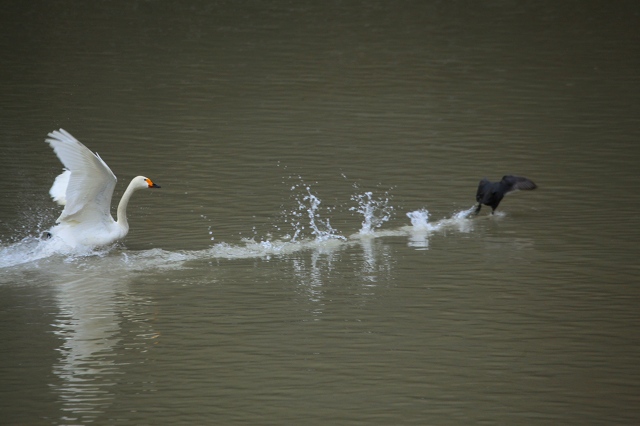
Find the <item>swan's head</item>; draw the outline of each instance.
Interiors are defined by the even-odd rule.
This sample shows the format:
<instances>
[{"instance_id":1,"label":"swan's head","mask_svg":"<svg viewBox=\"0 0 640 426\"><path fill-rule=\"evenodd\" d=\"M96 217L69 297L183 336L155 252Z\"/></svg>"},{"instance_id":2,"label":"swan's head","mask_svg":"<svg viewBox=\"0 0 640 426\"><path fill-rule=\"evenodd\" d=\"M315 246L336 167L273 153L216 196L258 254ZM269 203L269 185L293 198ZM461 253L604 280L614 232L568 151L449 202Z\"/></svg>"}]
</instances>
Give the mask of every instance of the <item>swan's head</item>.
<instances>
[{"instance_id":1,"label":"swan's head","mask_svg":"<svg viewBox=\"0 0 640 426\"><path fill-rule=\"evenodd\" d=\"M136 176L132 181L132 183L136 189L161 188L160 187L160 186L156 184L150 179L146 177L142 176Z\"/></svg>"}]
</instances>

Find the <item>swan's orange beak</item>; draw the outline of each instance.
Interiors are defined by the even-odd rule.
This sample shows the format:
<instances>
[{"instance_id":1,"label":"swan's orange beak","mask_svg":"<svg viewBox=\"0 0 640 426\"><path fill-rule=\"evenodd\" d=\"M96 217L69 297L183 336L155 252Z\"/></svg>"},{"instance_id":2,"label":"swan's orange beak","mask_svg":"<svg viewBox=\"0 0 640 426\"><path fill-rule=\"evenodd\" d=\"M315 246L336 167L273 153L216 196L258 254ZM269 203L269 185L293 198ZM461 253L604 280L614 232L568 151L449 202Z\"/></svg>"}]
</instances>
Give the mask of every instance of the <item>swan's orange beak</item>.
<instances>
[{"instance_id":1,"label":"swan's orange beak","mask_svg":"<svg viewBox=\"0 0 640 426\"><path fill-rule=\"evenodd\" d=\"M149 179L148 178L144 180L147 182L149 188L161 188L160 186L154 183Z\"/></svg>"}]
</instances>

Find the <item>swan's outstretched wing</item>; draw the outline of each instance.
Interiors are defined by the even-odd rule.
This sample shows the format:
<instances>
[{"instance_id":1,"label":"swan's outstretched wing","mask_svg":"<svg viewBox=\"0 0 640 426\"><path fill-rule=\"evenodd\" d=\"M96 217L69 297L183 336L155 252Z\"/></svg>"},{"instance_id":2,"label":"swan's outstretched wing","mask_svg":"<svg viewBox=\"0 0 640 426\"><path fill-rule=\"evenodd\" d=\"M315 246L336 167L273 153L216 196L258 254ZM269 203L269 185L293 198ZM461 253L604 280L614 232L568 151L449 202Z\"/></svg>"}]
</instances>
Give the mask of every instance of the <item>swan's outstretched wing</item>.
<instances>
[{"instance_id":1,"label":"swan's outstretched wing","mask_svg":"<svg viewBox=\"0 0 640 426\"><path fill-rule=\"evenodd\" d=\"M59 197L65 185L65 174L68 174L68 181L64 193L66 201L64 209L57 222L70 221L82 222L111 220L110 205L113 192L117 179L105 162L96 154L92 152L69 133L64 130L50 132L45 142L49 143L67 170L57 178L50 192L53 197Z\"/></svg>"}]
</instances>

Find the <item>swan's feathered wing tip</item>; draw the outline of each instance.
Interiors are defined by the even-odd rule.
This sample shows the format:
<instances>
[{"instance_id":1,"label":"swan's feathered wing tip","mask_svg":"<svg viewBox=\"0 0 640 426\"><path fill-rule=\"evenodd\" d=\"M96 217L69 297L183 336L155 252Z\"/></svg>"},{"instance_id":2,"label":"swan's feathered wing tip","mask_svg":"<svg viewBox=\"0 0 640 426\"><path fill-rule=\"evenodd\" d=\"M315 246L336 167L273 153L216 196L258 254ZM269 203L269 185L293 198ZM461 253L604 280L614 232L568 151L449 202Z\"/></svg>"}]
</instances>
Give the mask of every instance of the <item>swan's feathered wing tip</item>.
<instances>
[{"instance_id":1,"label":"swan's feathered wing tip","mask_svg":"<svg viewBox=\"0 0 640 426\"><path fill-rule=\"evenodd\" d=\"M74 140L76 140L71 134L62 128L58 129L60 130L55 130L49 133L48 134L49 138L56 139L64 138L68 138Z\"/></svg>"},{"instance_id":2,"label":"swan's feathered wing tip","mask_svg":"<svg viewBox=\"0 0 640 426\"><path fill-rule=\"evenodd\" d=\"M51 132L49 132L47 136L48 136L44 141L53 147L55 151L57 145L62 144L77 144L84 147L84 145L78 141L75 137L65 130L61 128L59 130L55 130Z\"/></svg>"},{"instance_id":3,"label":"swan's feathered wing tip","mask_svg":"<svg viewBox=\"0 0 640 426\"><path fill-rule=\"evenodd\" d=\"M73 171L85 170L89 166L103 174L109 175L110 179L118 180L109 167L98 154L93 152L64 129L60 128L49 133L45 140L53 149L66 169Z\"/></svg>"},{"instance_id":4,"label":"swan's feathered wing tip","mask_svg":"<svg viewBox=\"0 0 640 426\"><path fill-rule=\"evenodd\" d=\"M56 177L52 186L49 193L53 200L55 202L59 205L64 206L67 202L66 197L66 193L69 182L69 180L72 172L66 169L61 174Z\"/></svg>"},{"instance_id":5,"label":"swan's feathered wing tip","mask_svg":"<svg viewBox=\"0 0 640 426\"><path fill-rule=\"evenodd\" d=\"M519 176L508 175L503 177L501 183L507 185L508 191L506 192L511 192L521 190L534 190L538 187L534 182L527 178Z\"/></svg>"}]
</instances>

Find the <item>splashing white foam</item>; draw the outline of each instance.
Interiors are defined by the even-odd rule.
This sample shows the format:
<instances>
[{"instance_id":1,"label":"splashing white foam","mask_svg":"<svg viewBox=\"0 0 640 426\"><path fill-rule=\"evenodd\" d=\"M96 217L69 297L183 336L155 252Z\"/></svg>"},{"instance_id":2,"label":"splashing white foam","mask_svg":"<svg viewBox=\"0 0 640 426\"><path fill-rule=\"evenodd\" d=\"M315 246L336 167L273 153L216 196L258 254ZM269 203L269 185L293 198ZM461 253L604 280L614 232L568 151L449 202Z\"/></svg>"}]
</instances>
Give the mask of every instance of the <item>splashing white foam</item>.
<instances>
[{"instance_id":1,"label":"splashing white foam","mask_svg":"<svg viewBox=\"0 0 640 426\"><path fill-rule=\"evenodd\" d=\"M22 240L4 247L0 247L0 268L10 267L33 262L54 256L60 256L66 259L72 259L90 256L100 256L108 253L113 246L104 248L98 248L79 246L72 248L67 245L61 240L56 238L46 239L42 239L34 237L27 237Z\"/></svg>"},{"instance_id":2,"label":"splashing white foam","mask_svg":"<svg viewBox=\"0 0 640 426\"><path fill-rule=\"evenodd\" d=\"M385 222L389 221L393 213L393 208L390 204L389 194L385 192L385 198L373 198L373 192L366 192L364 193L351 196L351 200L356 202L357 206L349 208L350 210L359 213L363 216L362 226L359 232L361 234L370 234L376 229L381 227Z\"/></svg>"},{"instance_id":3,"label":"splashing white foam","mask_svg":"<svg viewBox=\"0 0 640 426\"><path fill-rule=\"evenodd\" d=\"M415 229L432 230L432 225L428 223L429 216L429 212L425 209L420 209L422 210L418 210L406 213L407 217L411 220L411 226Z\"/></svg>"},{"instance_id":4,"label":"splashing white foam","mask_svg":"<svg viewBox=\"0 0 640 426\"><path fill-rule=\"evenodd\" d=\"M424 209L408 212L407 215L411 221L411 225L414 230L438 231L446 227L457 227L462 232L467 232L472 229L470 226L472 221L468 219L469 215L473 212L474 208L470 208L470 209L454 213L448 218L444 218L434 222L429 222L429 214L428 210Z\"/></svg>"},{"instance_id":5,"label":"splashing white foam","mask_svg":"<svg viewBox=\"0 0 640 426\"><path fill-rule=\"evenodd\" d=\"M451 217L441 219L434 222L429 222L429 214L428 210L424 209L408 212L407 215L411 222L411 226L402 228L408 233L409 241L409 246L427 250L429 246L429 237L432 233L447 230L452 228L464 233L470 232L473 228L473 221L468 218L475 209L473 206L472 208L452 214Z\"/></svg>"},{"instance_id":6,"label":"splashing white foam","mask_svg":"<svg viewBox=\"0 0 640 426\"><path fill-rule=\"evenodd\" d=\"M332 239L347 240L337 230L332 227L329 218L325 219L321 217L321 200L313 193L310 185L304 183L300 177L300 183L294 185L290 188L294 193L293 197L299 205L291 211L283 211L285 218L285 222L289 222L293 229L293 235L289 236L291 241L294 242L305 238L306 224L307 222L311 233L317 241L324 241ZM329 213L332 209L326 209Z\"/></svg>"}]
</instances>

